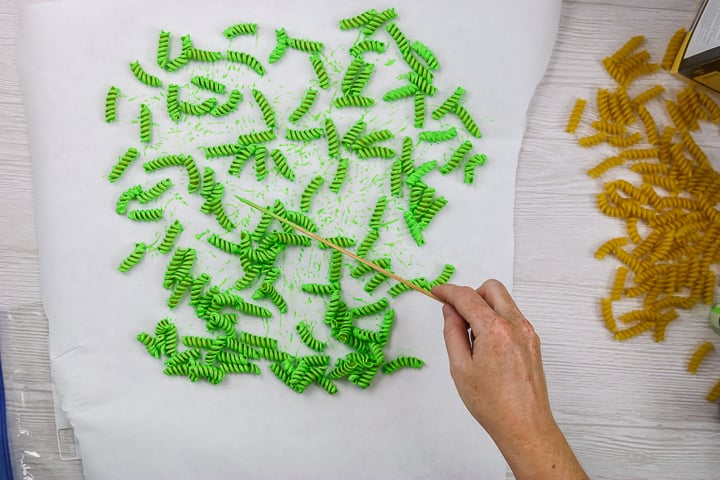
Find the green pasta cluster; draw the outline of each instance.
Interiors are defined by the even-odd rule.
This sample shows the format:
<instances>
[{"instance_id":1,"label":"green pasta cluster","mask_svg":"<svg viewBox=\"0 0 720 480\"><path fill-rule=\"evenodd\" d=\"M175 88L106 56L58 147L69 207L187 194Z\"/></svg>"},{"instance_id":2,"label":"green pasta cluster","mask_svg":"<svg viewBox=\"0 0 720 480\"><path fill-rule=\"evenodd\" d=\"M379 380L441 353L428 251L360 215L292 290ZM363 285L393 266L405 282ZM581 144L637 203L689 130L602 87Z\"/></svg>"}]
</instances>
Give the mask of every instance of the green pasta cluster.
<instances>
[{"instance_id":1,"label":"green pasta cluster","mask_svg":"<svg viewBox=\"0 0 720 480\"><path fill-rule=\"evenodd\" d=\"M333 170L315 173L297 198L277 200L267 209L311 232L329 233L328 240L393 273L393 258L377 249L387 225L400 218L418 247L425 243L423 233L448 202L425 180L434 171L447 176L462 166L465 184L475 182L476 169L487 161L486 156L473 151L481 134L478 125L463 103L466 91L459 86L430 114L427 102L441 92L435 78L441 64L433 51L423 43L408 38L397 23L398 13L392 8L379 11L372 9L339 21L340 30L357 30L357 39L348 50L349 61L337 80L329 72L324 43L280 28L274 30L274 47L267 59L239 49L246 37L261 37L266 29L255 23L235 23L219 33L233 44L233 49L218 51L201 49L190 35L175 37L168 31L159 32L155 64L141 59L130 64L131 76L162 99L161 107L145 99L134 122L139 128L138 145L127 147L109 171L109 182L121 182L138 161L144 175L179 168L187 180L187 191L201 212L214 218L219 230L202 236L208 250L185 247L183 223L169 212L167 205L180 195L170 178L124 189L116 203L116 213L136 222L168 223L155 242L138 242L117 269L125 274L149 256L168 258L162 285L168 291L167 306L173 311L186 302L205 325L208 336L183 336L171 318L160 320L153 333L139 333L137 339L153 357L165 359L165 374L220 384L227 374L261 374L265 363L272 374L297 393L315 384L330 394L338 392L337 382L344 379L361 388L368 388L379 373L390 374L402 368L422 368L423 360L412 357L385 358L396 316L387 297L360 305L348 303L343 282L362 280L364 290L371 296L392 279L361 262L348 266L342 253L317 243L264 213L253 229L238 215L228 182L248 175L247 162L260 187L271 177L293 184L301 176L293 152L321 141ZM351 166L361 171L368 162L386 165L387 192L380 193L369 218L357 220L367 228L362 239L351 238L312 217L314 199L328 190L338 198L350 181ZM195 64L223 65L257 78L272 74L273 65L291 55L303 56L313 77L300 94L301 100L287 118L277 111L276 98L254 86L252 80L236 86L230 76L195 71L186 85L171 76ZM148 147L161 144L165 118L173 125L230 122L233 114L248 100L263 126L241 131L225 143L204 146L200 152L165 152L161 155L147 155ZM301 320L294 323L293 333L311 353L303 356L269 335L261 336L245 331L244 323L253 318L267 321L289 313L294 306L285 298L296 291L319 297L324 303L323 323ZM327 269L324 283L289 284L282 276L288 250L318 249L324 255ZM412 100L412 113L407 123L420 131L416 143L409 134L371 126L365 114L381 102L399 107L404 99ZM400 83L377 99L368 90L380 67L372 56L396 55L409 69L397 78ZM205 254L227 256L238 266L238 278L213 280L200 258ZM105 121L113 124L133 111L121 105L135 100L113 85L105 97ZM432 160L416 163L417 147L422 142L448 146L446 161ZM447 264L435 280L415 279L412 283L425 290L449 281L456 268ZM334 112L361 112L346 131L340 131ZM313 114L324 91L338 88L320 114ZM388 295L392 298L411 289L400 283L389 286ZM430 129L427 124L453 115L455 122ZM334 345L342 345L347 354L335 359L329 352ZM298 204L298 211L285 206Z\"/></svg>"}]
</instances>

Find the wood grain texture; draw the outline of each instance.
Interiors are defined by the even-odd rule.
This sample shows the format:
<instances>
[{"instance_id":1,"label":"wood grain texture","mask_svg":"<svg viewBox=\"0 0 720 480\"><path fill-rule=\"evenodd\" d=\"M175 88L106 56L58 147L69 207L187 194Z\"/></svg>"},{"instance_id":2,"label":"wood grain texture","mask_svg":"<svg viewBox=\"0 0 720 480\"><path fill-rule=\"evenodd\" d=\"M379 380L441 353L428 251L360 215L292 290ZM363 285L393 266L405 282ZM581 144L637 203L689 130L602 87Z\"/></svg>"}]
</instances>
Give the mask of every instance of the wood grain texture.
<instances>
[{"instance_id":1,"label":"wood grain texture","mask_svg":"<svg viewBox=\"0 0 720 480\"><path fill-rule=\"evenodd\" d=\"M515 295L542 338L545 367L556 416L592 479L710 478L720 472L720 458L715 450L720 441L720 423L717 405L710 405L702 398L716 377L720 363L716 357L710 368L693 377L684 371L684 362L694 346L712 337L706 326L707 306L688 312L669 329L666 344L655 344L645 336L623 344L612 341L600 320L597 301L606 291L614 266L611 261L599 262L592 258L593 249L606 238L623 231L618 222L605 218L594 207L593 196L600 184L583 173L603 157L602 151L580 149L572 136L563 133L567 116L576 96L590 97L597 87L613 85L598 61L635 33L648 36L647 47L658 61L668 37L678 28L691 22L699 3L694 0L577 0L564 3L557 43L549 69L528 112L528 126L519 164L515 219ZM0 233L0 307L11 320L0 322L0 348L7 382L13 446L18 474L21 461L35 479L79 479L79 465L60 462L57 458L47 348L47 322L42 314L35 233L29 141L15 62L20 0L0 0ZM701 139L708 152L720 153L716 130Z\"/></svg>"}]
</instances>

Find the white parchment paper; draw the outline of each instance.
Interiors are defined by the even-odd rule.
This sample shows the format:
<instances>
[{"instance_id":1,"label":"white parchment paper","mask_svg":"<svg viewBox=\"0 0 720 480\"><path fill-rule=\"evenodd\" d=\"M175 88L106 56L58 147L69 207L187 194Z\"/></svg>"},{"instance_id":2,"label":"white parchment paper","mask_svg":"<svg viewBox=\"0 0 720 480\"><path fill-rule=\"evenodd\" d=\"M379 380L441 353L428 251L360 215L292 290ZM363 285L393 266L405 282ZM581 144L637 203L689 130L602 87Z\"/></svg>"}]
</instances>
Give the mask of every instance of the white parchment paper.
<instances>
[{"instance_id":1,"label":"white parchment paper","mask_svg":"<svg viewBox=\"0 0 720 480\"><path fill-rule=\"evenodd\" d=\"M153 253L127 276L115 269L136 241L154 242L174 217L186 225L180 244L203 252L199 262L218 282L239 277L239 264L206 244L203 232L222 232L213 219L198 212L200 202L187 195L187 177L178 169L145 174L139 164L161 154L191 153L201 167L212 166L224 182L228 159L205 160L200 147L234 141L239 132L260 128L261 118L250 96L251 87L265 91L279 115L280 131L314 77L306 55L290 54L261 77L239 67L220 79L246 96L236 116L204 125L195 118L174 126L163 109L165 95L135 81L127 65L136 59L165 83L188 85L191 75L217 75L217 67L197 64L170 75L153 64L159 30L171 31L177 53L180 35L191 34L197 48L251 52L265 64L275 42L273 29L285 26L290 36L322 40L333 85L298 129L319 126L351 57L346 53L358 34L337 29L337 21L371 7L381 9L390 6L373 2L328 1L73 1L36 4L25 9L21 47L21 70L30 122L44 303L49 318L54 379L65 410L81 443L86 474L89 479L304 478L452 478L503 479L506 466L493 443L462 406L448 373L439 304L412 292L392 301L398 320L387 355L413 354L427 361L425 369L378 377L366 392L344 381L334 398L315 386L299 396L274 378L264 362L262 376L235 375L218 386L163 376L162 363L146 354L134 335L170 315L184 334L205 335L204 327L186 304L169 313L161 278L168 259ZM425 179L450 201L426 232L427 246L414 247L402 221L402 200L391 200L375 255L391 255L397 274L434 278L447 262L459 267L453 282L477 285L490 276L512 284L514 185L528 102L546 67L557 28L560 0L396 2L399 27L412 39L430 45L443 65L435 80L441 92L428 103L433 109L459 85L469 90L464 103L482 128L484 138L474 141L474 152L488 155L474 185L463 185L461 169L445 177L435 171ZM325 190L314 200L312 214L325 236L345 234L362 240L375 199L388 192L389 160L352 161L349 180L339 197ZM302 148L279 137L277 147L286 150L299 178L291 184L272 172L265 183L256 183L250 166L227 186L226 207L241 229L252 228L260 217L232 199L232 193L248 195L270 204L277 197L296 210L300 192L312 177L321 173L329 184L335 167L322 144ZM242 328L259 333L272 332L285 348L304 353L292 333L298 319L322 324L323 301L299 292L301 283L322 280L329 253L314 248L288 253L280 285L292 309L266 323L248 319ZM387 33L381 28L374 38L389 42L388 56L369 56L377 67L366 94L379 101L365 118L374 129L389 128L398 134L392 146L399 150L403 134L418 139L412 124L412 100L386 106L381 94L401 84L395 77L408 69L399 58ZM137 183L149 186L167 176L173 180L175 192L162 203L168 218L161 224L136 224L113 211L119 193ZM115 186L106 181L110 167L129 145L141 148L140 159ZM141 101L150 105L154 115L153 145L139 145L137 118ZM104 97L110 84L122 90L116 124L104 123ZM229 41L222 36L223 28L238 22L258 22L258 35ZM414 161L446 160L448 146L417 146ZM341 135L361 115L359 109L331 111ZM352 305L371 300L360 284L347 286L346 301ZM425 130L463 126L450 117L440 122L428 121Z\"/></svg>"}]
</instances>

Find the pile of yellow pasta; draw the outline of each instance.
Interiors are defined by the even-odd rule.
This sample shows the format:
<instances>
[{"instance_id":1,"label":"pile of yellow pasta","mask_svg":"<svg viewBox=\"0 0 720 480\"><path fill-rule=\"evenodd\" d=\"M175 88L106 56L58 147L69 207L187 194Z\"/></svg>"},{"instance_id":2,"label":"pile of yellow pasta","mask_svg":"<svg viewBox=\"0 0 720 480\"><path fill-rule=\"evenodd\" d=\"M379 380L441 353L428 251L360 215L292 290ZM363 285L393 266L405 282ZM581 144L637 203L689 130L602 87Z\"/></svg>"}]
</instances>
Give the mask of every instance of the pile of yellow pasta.
<instances>
[{"instance_id":1,"label":"pile of yellow pasta","mask_svg":"<svg viewBox=\"0 0 720 480\"><path fill-rule=\"evenodd\" d=\"M597 179L613 168L633 172L629 177L640 182L622 179L607 181L597 196L597 205L605 215L621 219L626 223L627 235L609 240L598 248L594 256L599 259L612 255L623 264L617 270L609 295L600 301L602 318L616 340L622 341L650 331L655 341L664 341L667 325L678 317L677 309L689 309L701 302L711 305L714 301L715 274L710 267L720 261L720 211L715 206L720 200L720 173L714 170L693 136L703 122L720 123L720 107L704 92L689 86L679 91L674 99L664 98L667 90L659 84L632 96L630 86L636 79L670 67L685 36L685 30L679 30L671 39L661 65L650 63L651 58L647 50L638 51L645 39L641 36L634 37L612 55L603 60L604 67L617 84L615 90L599 88L596 97L597 119L590 124L593 133L578 139L580 145L587 148L608 143L618 151L589 170L588 175ZM565 130L574 134L580 125L587 101L578 98ZM671 125L659 125L648 108L650 102L663 102ZM642 307L617 315L613 304L627 298L639 300ZM696 373L702 359L713 350L705 344L701 354L694 354L688 369ZM720 380L706 397L710 401L720 400Z\"/></svg>"}]
</instances>

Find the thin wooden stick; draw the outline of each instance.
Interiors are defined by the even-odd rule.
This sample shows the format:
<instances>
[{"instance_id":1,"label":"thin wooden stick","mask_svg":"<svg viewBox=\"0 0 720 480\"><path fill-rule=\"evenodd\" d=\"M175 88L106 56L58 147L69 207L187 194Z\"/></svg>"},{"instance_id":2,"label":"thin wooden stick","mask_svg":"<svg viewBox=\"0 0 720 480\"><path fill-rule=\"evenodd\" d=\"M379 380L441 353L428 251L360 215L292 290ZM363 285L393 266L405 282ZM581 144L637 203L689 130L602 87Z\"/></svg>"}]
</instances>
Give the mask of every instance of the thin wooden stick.
<instances>
[{"instance_id":1,"label":"thin wooden stick","mask_svg":"<svg viewBox=\"0 0 720 480\"><path fill-rule=\"evenodd\" d=\"M383 274L403 284L408 287L437 301L443 303L440 299L430 292L425 290L405 279L355 254L344 248L334 244L322 237L313 233L290 221L242 197L236 196L238 200L272 217L277 220L290 226L301 233L310 237L322 243L331 248L336 250L353 259L366 265L374 270Z\"/></svg>"}]
</instances>

